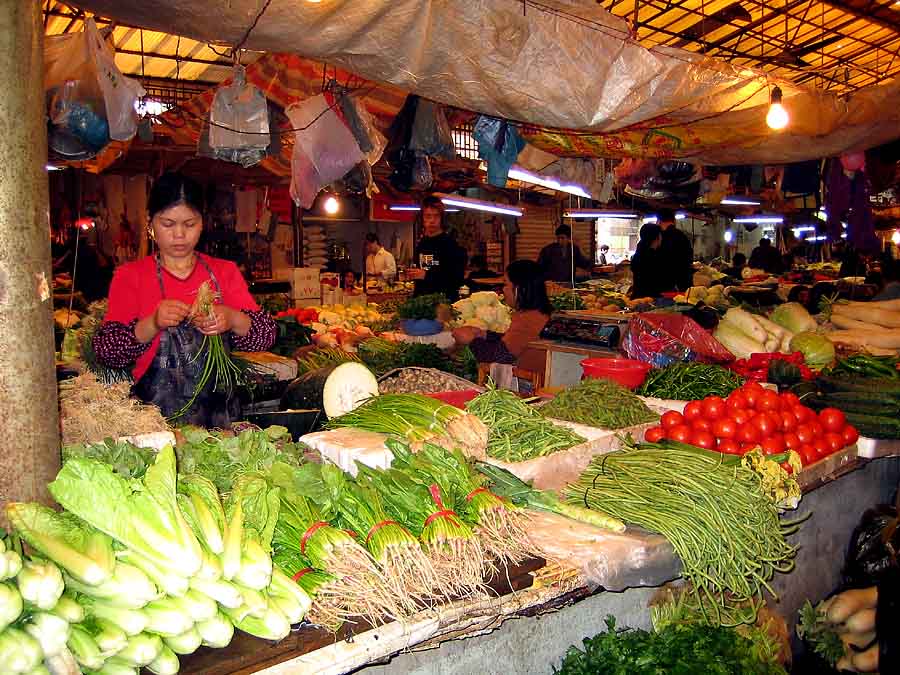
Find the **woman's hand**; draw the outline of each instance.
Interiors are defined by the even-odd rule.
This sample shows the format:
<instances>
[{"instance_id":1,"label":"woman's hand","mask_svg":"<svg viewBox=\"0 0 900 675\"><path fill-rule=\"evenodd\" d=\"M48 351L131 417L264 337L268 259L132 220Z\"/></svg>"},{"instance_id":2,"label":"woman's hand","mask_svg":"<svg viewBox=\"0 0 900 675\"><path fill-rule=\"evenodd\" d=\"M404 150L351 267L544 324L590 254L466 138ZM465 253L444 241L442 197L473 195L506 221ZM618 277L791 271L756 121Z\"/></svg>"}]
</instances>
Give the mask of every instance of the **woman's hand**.
<instances>
[{"instance_id":1,"label":"woman's hand","mask_svg":"<svg viewBox=\"0 0 900 675\"><path fill-rule=\"evenodd\" d=\"M830 598L822 606L829 622L833 624L846 646L846 655L837 663L837 669L858 672L873 672L878 670L879 648L877 643L868 647L876 637L875 632L876 609L878 602L878 590L876 586L867 589L846 591ZM864 651L856 651L867 647Z\"/></svg>"},{"instance_id":2,"label":"woman's hand","mask_svg":"<svg viewBox=\"0 0 900 675\"><path fill-rule=\"evenodd\" d=\"M185 303L178 300L170 299L163 299L157 307L153 317L154 325L158 331L179 325L190 313L191 307Z\"/></svg>"},{"instance_id":3,"label":"woman's hand","mask_svg":"<svg viewBox=\"0 0 900 675\"><path fill-rule=\"evenodd\" d=\"M453 330L452 334L457 344L466 345L470 344L475 339L486 335L486 331L474 326L463 326Z\"/></svg>"},{"instance_id":4,"label":"woman's hand","mask_svg":"<svg viewBox=\"0 0 900 675\"><path fill-rule=\"evenodd\" d=\"M195 317L193 322L199 331L205 335L218 335L225 332L232 331L239 335L245 335L250 329L250 318L242 312L233 308L223 305L215 305L209 315Z\"/></svg>"}]
</instances>

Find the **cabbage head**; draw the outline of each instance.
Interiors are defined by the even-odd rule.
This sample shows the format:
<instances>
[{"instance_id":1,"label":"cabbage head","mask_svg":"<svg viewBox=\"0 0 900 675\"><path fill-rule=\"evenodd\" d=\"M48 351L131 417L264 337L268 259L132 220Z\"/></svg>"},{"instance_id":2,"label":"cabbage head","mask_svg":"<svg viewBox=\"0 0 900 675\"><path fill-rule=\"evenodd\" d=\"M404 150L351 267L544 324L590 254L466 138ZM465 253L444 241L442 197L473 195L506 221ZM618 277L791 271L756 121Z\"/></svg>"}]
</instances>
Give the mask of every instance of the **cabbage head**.
<instances>
[{"instance_id":1,"label":"cabbage head","mask_svg":"<svg viewBox=\"0 0 900 675\"><path fill-rule=\"evenodd\" d=\"M806 331L794 335L790 342L790 350L801 352L807 365L811 368L818 370L827 367L835 360L835 348L833 343L825 337L816 333Z\"/></svg>"}]
</instances>

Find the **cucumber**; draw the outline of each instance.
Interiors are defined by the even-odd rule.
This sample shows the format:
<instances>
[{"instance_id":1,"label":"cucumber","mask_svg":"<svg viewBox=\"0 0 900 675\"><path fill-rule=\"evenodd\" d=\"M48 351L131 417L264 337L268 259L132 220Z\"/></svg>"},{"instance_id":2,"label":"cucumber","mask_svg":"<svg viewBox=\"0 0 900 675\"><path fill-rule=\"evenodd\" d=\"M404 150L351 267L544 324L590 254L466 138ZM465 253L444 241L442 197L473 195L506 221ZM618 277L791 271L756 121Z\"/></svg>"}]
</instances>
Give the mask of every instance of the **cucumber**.
<instances>
[{"instance_id":1,"label":"cucumber","mask_svg":"<svg viewBox=\"0 0 900 675\"><path fill-rule=\"evenodd\" d=\"M895 439L900 438L900 421L895 417L877 416L854 413L845 413L847 422L855 427L861 435L872 438L891 439Z\"/></svg>"},{"instance_id":2,"label":"cucumber","mask_svg":"<svg viewBox=\"0 0 900 675\"><path fill-rule=\"evenodd\" d=\"M892 378L853 378L826 376L820 376L815 380L821 390L826 392L847 391L866 392L870 394L879 396L888 395L900 397L900 381Z\"/></svg>"},{"instance_id":3,"label":"cucumber","mask_svg":"<svg viewBox=\"0 0 900 675\"><path fill-rule=\"evenodd\" d=\"M875 416L894 416L900 414L900 406L896 402L879 400L870 398L860 398L856 392L836 392L832 394L812 397L803 400L803 403L817 410L828 407L837 408L846 413L856 413Z\"/></svg>"}]
</instances>

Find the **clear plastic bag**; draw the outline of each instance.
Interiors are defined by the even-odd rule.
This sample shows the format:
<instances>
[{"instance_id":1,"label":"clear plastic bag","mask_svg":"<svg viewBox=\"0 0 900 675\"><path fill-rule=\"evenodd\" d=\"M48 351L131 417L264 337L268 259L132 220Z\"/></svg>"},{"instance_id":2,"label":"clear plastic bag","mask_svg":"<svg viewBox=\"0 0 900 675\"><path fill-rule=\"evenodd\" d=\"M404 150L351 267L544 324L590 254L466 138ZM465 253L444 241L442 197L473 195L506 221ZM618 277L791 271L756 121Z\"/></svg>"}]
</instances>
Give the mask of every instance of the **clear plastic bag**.
<instances>
[{"instance_id":1,"label":"clear plastic bag","mask_svg":"<svg viewBox=\"0 0 900 675\"><path fill-rule=\"evenodd\" d=\"M350 95L344 95L340 101L340 108L348 127L355 138L360 149L364 153L366 161L372 166L380 160L387 145L387 139L376 127L372 116L358 99Z\"/></svg>"},{"instance_id":2,"label":"clear plastic bag","mask_svg":"<svg viewBox=\"0 0 900 675\"><path fill-rule=\"evenodd\" d=\"M453 159L457 156L449 124L442 106L431 101L420 99L417 108L409 145L413 149L424 155L446 159Z\"/></svg>"},{"instance_id":3,"label":"clear plastic bag","mask_svg":"<svg viewBox=\"0 0 900 675\"><path fill-rule=\"evenodd\" d=\"M244 67L238 67L235 71L232 84L217 88L210 110L208 141L212 156L218 159L238 163L245 167L252 166L264 158L270 142L269 112L266 99L260 90L246 82Z\"/></svg>"},{"instance_id":4,"label":"clear plastic bag","mask_svg":"<svg viewBox=\"0 0 900 675\"><path fill-rule=\"evenodd\" d=\"M670 313L641 313L632 317L625 332L623 339L622 348L630 358L649 363L656 367L664 367L676 361L695 361L704 363L719 364L728 363L734 360L734 356L707 331L689 317Z\"/></svg>"},{"instance_id":5,"label":"clear plastic bag","mask_svg":"<svg viewBox=\"0 0 900 675\"><path fill-rule=\"evenodd\" d=\"M318 95L289 107L286 112L295 131L295 142L292 160L291 196L301 207L310 208L322 188L345 175L359 162L364 159L364 155L351 131L338 115L325 95Z\"/></svg>"}]
</instances>

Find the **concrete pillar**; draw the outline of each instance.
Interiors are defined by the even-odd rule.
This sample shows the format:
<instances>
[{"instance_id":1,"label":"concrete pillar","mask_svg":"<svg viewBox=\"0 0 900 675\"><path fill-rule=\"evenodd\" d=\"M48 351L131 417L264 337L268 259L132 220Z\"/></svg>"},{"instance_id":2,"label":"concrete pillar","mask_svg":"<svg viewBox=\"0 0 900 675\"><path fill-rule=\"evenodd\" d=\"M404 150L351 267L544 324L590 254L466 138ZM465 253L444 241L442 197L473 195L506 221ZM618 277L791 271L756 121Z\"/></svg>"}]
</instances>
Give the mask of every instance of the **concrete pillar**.
<instances>
[{"instance_id":1,"label":"concrete pillar","mask_svg":"<svg viewBox=\"0 0 900 675\"><path fill-rule=\"evenodd\" d=\"M46 171L47 152L43 84L43 31L39 0L0 0L0 504L10 500L48 500L46 486L59 468L58 408L54 360L48 194Z\"/></svg>"}]
</instances>

